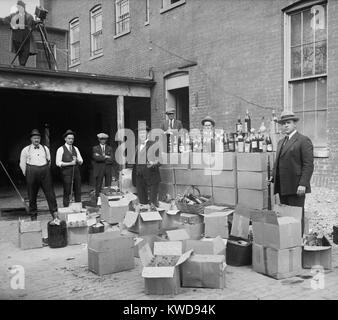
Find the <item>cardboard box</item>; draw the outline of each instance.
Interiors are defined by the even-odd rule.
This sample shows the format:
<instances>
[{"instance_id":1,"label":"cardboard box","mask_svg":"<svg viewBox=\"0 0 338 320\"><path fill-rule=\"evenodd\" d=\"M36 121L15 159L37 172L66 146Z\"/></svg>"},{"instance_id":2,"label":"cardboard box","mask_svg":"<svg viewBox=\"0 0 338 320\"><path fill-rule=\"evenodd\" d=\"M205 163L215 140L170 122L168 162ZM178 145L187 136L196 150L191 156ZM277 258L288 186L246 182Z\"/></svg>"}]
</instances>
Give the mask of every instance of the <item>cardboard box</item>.
<instances>
[{"instance_id":1,"label":"cardboard box","mask_svg":"<svg viewBox=\"0 0 338 320\"><path fill-rule=\"evenodd\" d=\"M214 203L220 205L224 205L235 206L237 203L237 189L235 188L226 188L216 187L212 187L212 195Z\"/></svg>"},{"instance_id":2,"label":"cardboard box","mask_svg":"<svg viewBox=\"0 0 338 320\"><path fill-rule=\"evenodd\" d=\"M190 155L190 168L193 169L210 169L212 161L213 161L211 154L212 153L193 152L191 152Z\"/></svg>"},{"instance_id":3,"label":"cardboard box","mask_svg":"<svg viewBox=\"0 0 338 320\"><path fill-rule=\"evenodd\" d=\"M186 224L194 224L203 223L203 217L202 215L186 213L185 214L184 212L180 214L180 222Z\"/></svg>"},{"instance_id":4,"label":"cardboard box","mask_svg":"<svg viewBox=\"0 0 338 320\"><path fill-rule=\"evenodd\" d=\"M164 183L173 184L175 183L175 179L174 172L173 168L164 168L160 167L159 170L160 170L161 182Z\"/></svg>"},{"instance_id":5,"label":"cardboard box","mask_svg":"<svg viewBox=\"0 0 338 320\"><path fill-rule=\"evenodd\" d=\"M162 220L161 222L160 229L163 231L176 229L177 228L177 224L180 222L180 218L181 214L179 210L164 210L160 209L159 212L161 216Z\"/></svg>"},{"instance_id":6,"label":"cardboard box","mask_svg":"<svg viewBox=\"0 0 338 320\"><path fill-rule=\"evenodd\" d=\"M39 221L29 221L19 220L18 225L18 245L22 250L37 248L41 248L42 246L42 231L41 222Z\"/></svg>"},{"instance_id":7,"label":"cardboard box","mask_svg":"<svg viewBox=\"0 0 338 320\"><path fill-rule=\"evenodd\" d=\"M214 238L218 236L222 238L228 238L229 236L228 223L228 216L233 213L233 210L229 210L225 212L217 212L204 215L205 232L204 233L205 237Z\"/></svg>"},{"instance_id":8,"label":"cardboard box","mask_svg":"<svg viewBox=\"0 0 338 320\"><path fill-rule=\"evenodd\" d=\"M252 210L244 206L240 205L237 205L234 211L231 229L231 236L242 239L247 240L248 240L249 230L250 221Z\"/></svg>"},{"instance_id":9,"label":"cardboard box","mask_svg":"<svg viewBox=\"0 0 338 320\"><path fill-rule=\"evenodd\" d=\"M96 274L101 275L109 274L132 269L134 268L134 241L132 237L126 236L121 236L119 231L114 231L110 232L98 233L88 235L88 269Z\"/></svg>"},{"instance_id":10,"label":"cardboard box","mask_svg":"<svg viewBox=\"0 0 338 320\"><path fill-rule=\"evenodd\" d=\"M185 240L184 243L184 251L193 250L194 253L197 254L218 255L222 255L225 256L225 250L226 246L224 241L221 237L218 237L214 238L205 239L197 240Z\"/></svg>"},{"instance_id":11,"label":"cardboard box","mask_svg":"<svg viewBox=\"0 0 338 320\"><path fill-rule=\"evenodd\" d=\"M155 242L153 253L152 252L149 245L147 244L140 248L139 252L141 261L143 266L142 276L145 280L145 293L148 294L160 295L169 294L178 294L180 289L180 274L179 265L183 264L191 255L192 251L189 251L183 254L182 242L178 241L168 241L166 242ZM151 266L152 261L158 257L168 257L173 260L173 264L166 266Z\"/></svg>"},{"instance_id":12,"label":"cardboard box","mask_svg":"<svg viewBox=\"0 0 338 320\"><path fill-rule=\"evenodd\" d=\"M145 236L134 237L134 257L139 258L140 258L139 253L139 249L147 243L150 247L153 252L154 244L154 242L166 241L166 240L156 235L143 235Z\"/></svg>"},{"instance_id":13,"label":"cardboard box","mask_svg":"<svg viewBox=\"0 0 338 320\"><path fill-rule=\"evenodd\" d=\"M75 245L80 244L87 243L88 239L88 227L86 226L82 226L84 227L75 227L67 228L67 239L68 245Z\"/></svg>"},{"instance_id":14,"label":"cardboard box","mask_svg":"<svg viewBox=\"0 0 338 320\"><path fill-rule=\"evenodd\" d=\"M194 240L198 240L202 238L204 234L204 223L196 224L182 224L182 223L178 225L178 228L182 229L186 229L186 230L189 235L190 239Z\"/></svg>"},{"instance_id":15,"label":"cardboard box","mask_svg":"<svg viewBox=\"0 0 338 320\"><path fill-rule=\"evenodd\" d=\"M324 236L322 242L323 240L323 246L312 246L304 245L302 253L302 264L304 269L310 269L316 266L320 266L325 269L330 270L332 270L332 246L328 239Z\"/></svg>"},{"instance_id":16,"label":"cardboard box","mask_svg":"<svg viewBox=\"0 0 338 320\"><path fill-rule=\"evenodd\" d=\"M59 219L62 220L67 221L67 218L68 214L74 213L73 209L69 207L65 207L61 208L58 208L58 212L57 214Z\"/></svg>"},{"instance_id":17,"label":"cardboard box","mask_svg":"<svg viewBox=\"0 0 338 320\"><path fill-rule=\"evenodd\" d=\"M114 224L122 222L129 208L129 200L125 198L120 199L122 200L113 201L109 201L107 196L101 193L100 196L102 203L100 211L101 215L101 219L102 219L111 224Z\"/></svg>"},{"instance_id":18,"label":"cardboard box","mask_svg":"<svg viewBox=\"0 0 338 320\"><path fill-rule=\"evenodd\" d=\"M252 220L253 234L253 238L255 243L263 246L273 248L278 250L283 249L301 246L302 245L301 228L301 222L293 217L287 217L277 216L275 212L271 211L264 211L260 212L256 211L256 213L251 215Z\"/></svg>"},{"instance_id":19,"label":"cardboard box","mask_svg":"<svg viewBox=\"0 0 338 320\"><path fill-rule=\"evenodd\" d=\"M181 266L182 274L182 287L197 287L206 288L223 289L225 285L226 264L224 255L206 255L194 254Z\"/></svg>"},{"instance_id":20,"label":"cardboard box","mask_svg":"<svg viewBox=\"0 0 338 320\"><path fill-rule=\"evenodd\" d=\"M217 212L224 211L230 208L227 207L225 206L210 205L210 206L205 207L204 212L205 215L211 213Z\"/></svg>"},{"instance_id":21,"label":"cardboard box","mask_svg":"<svg viewBox=\"0 0 338 320\"><path fill-rule=\"evenodd\" d=\"M177 229L175 230L171 230L166 232L167 236L170 241L181 241L185 240L190 239L190 235L188 233L186 229Z\"/></svg>"},{"instance_id":22,"label":"cardboard box","mask_svg":"<svg viewBox=\"0 0 338 320\"><path fill-rule=\"evenodd\" d=\"M85 212L82 212L78 213L72 213L68 214L66 220L67 224L67 228L72 228L87 227L87 217Z\"/></svg>"},{"instance_id":23,"label":"cardboard box","mask_svg":"<svg viewBox=\"0 0 338 320\"><path fill-rule=\"evenodd\" d=\"M171 166L173 168L189 169L190 167L190 154L189 152L185 152L183 153L169 153L168 159Z\"/></svg>"},{"instance_id":24,"label":"cardboard box","mask_svg":"<svg viewBox=\"0 0 338 320\"><path fill-rule=\"evenodd\" d=\"M75 212L81 212L82 208L83 210L82 205L82 203L80 202L72 202L69 204L69 208L73 210Z\"/></svg>"},{"instance_id":25,"label":"cardboard box","mask_svg":"<svg viewBox=\"0 0 338 320\"><path fill-rule=\"evenodd\" d=\"M233 171L236 172L236 153L232 152L223 152L225 153L214 152L211 157L212 161L210 164L210 168L213 170L229 171Z\"/></svg>"},{"instance_id":26,"label":"cardboard box","mask_svg":"<svg viewBox=\"0 0 338 320\"><path fill-rule=\"evenodd\" d=\"M281 279L295 276L299 274L302 270L301 261L301 257L302 247L296 247L279 250L274 249L265 247L254 243L253 246L252 258L253 266L253 270L260 273L270 276L277 279Z\"/></svg>"},{"instance_id":27,"label":"cardboard box","mask_svg":"<svg viewBox=\"0 0 338 320\"><path fill-rule=\"evenodd\" d=\"M130 211L128 211L123 222L123 223L127 228L128 230L136 233L142 236L145 235L152 235L150 234L157 235L160 231L160 227L162 219L158 211L140 212L141 213Z\"/></svg>"},{"instance_id":28,"label":"cardboard box","mask_svg":"<svg viewBox=\"0 0 338 320\"><path fill-rule=\"evenodd\" d=\"M175 183L178 185L185 185L206 186L211 186L211 170L207 169L196 169L192 170L186 169L174 169L175 173Z\"/></svg>"},{"instance_id":29,"label":"cardboard box","mask_svg":"<svg viewBox=\"0 0 338 320\"><path fill-rule=\"evenodd\" d=\"M248 189L259 190L263 190L267 189L267 173L265 172L256 172L242 171L238 171L237 174L237 185L239 189Z\"/></svg>"},{"instance_id":30,"label":"cardboard box","mask_svg":"<svg viewBox=\"0 0 338 320\"><path fill-rule=\"evenodd\" d=\"M237 153L237 170L240 171L249 171L258 172L267 171L268 156L270 159L270 166L272 169L273 165L273 158L272 154L268 153Z\"/></svg>"},{"instance_id":31,"label":"cardboard box","mask_svg":"<svg viewBox=\"0 0 338 320\"><path fill-rule=\"evenodd\" d=\"M238 204L254 209L259 209L257 210L266 209L268 206L268 191L266 190L258 190L242 189L238 189Z\"/></svg>"},{"instance_id":32,"label":"cardboard box","mask_svg":"<svg viewBox=\"0 0 338 320\"><path fill-rule=\"evenodd\" d=\"M236 171L232 170L233 171L223 171L213 170L211 180L212 178L212 186L214 187L233 188L237 188L237 176Z\"/></svg>"}]
</instances>

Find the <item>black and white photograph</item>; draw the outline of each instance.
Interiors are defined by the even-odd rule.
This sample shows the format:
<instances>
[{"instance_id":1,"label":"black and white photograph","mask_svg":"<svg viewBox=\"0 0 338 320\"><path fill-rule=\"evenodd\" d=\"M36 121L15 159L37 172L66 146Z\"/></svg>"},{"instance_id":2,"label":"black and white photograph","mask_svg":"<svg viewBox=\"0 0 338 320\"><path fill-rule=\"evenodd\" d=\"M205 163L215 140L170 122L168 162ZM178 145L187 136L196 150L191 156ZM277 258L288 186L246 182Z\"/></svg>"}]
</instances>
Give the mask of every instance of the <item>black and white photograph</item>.
<instances>
[{"instance_id":1,"label":"black and white photograph","mask_svg":"<svg viewBox=\"0 0 338 320\"><path fill-rule=\"evenodd\" d=\"M172 317L179 315L220 316L223 311L215 300L338 300L338 0L0 0L0 300L101 300L122 301L115 313L126 319Z\"/></svg>"}]
</instances>

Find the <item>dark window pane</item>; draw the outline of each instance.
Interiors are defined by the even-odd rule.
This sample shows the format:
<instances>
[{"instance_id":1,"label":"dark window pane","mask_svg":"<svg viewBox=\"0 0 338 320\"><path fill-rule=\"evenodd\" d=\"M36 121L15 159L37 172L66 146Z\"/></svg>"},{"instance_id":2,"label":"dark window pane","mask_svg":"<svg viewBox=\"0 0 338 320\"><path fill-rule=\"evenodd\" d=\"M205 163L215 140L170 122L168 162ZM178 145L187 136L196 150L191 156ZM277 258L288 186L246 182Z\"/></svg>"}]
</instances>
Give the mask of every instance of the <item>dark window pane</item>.
<instances>
[{"instance_id":1,"label":"dark window pane","mask_svg":"<svg viewBox=\"0 0 338 320\"><path fill-rule=\"evenodd\" d=\"M315 97L316 91L316 80L309 80L304 83L305 87L304 96L304 110L315 110L316 100L316 95Z\"/></svg>"},{"instance_id":2,"label":"dark window pane","mask_svg":"<svg viewBox=\"0 0 338 320\"><path fill-rule=\"evenodd\" d=\"M291 78L296 78L301 76L301 48L300 46L291 49Z\"/></svg>"},{"instance_id":3,"label":"dark window pane","mask_svg":"<svg viewBox=\"0 0 338 320\"><path fill-rule=\"evenodd\" d=\"M315 44L315 51L316 49L315 58L315 73L317 74L321 74L326 73L326 68L327 60L326 62L327 52L327 45L326 41L322 41L324 42L319 42Z\"/></svg>"},{"instance_id":4,"label":"dark window pane","mask_svg":"<svg viewBox=\"0 0 338 320\"><path fill-rule=\"evenodd\" d=\"M294 112L301 111L303 110L303 82L299 82L301 83L296 83L292 84L292 100L293 98L292 104L292 108Z\"/></svg>"},{"instance_id":5,"label":"dark window pane","mask_svg":"<svg viewBox=\"0 0 338 320\"><path fill-rule=\"evenodd\" d=\"M311 25L311 21L313 16L311 13L310 9L303 12L303 44L309 43L310 42L314 42L314 34L313 29Z\"/></svg>"},{"instance_id":6,"label":"dark window pane","mask_svg":"<svg viewBox=\"0 0 338 320\"><path fill-rule=\"evenodd\" d=\"M326 78L319 78L317 82L317 109L326 109L327 107L327 87Z\"/></svg>"},{"instance_id":7,"label":"dark window pane","mask_svg":"<svg viewBox=\"0 0 338 320\"><path fill-rule=\"evenodd\" d=\"M307 45L303 46L303 76L309 76L313 75L314 54L313 44L309 45Z\"/></svg>"},{"instance_id":8,"label":"dark window pane","mask_svg":"<svg viewBox=\"0 0 338 320\"><path fill-rule=\"evenodd\" d=\"M292 15L291 18L291 46L300 45L301 43L301 15L299 12L298 14Z\"/></svg>"}]
</instances>

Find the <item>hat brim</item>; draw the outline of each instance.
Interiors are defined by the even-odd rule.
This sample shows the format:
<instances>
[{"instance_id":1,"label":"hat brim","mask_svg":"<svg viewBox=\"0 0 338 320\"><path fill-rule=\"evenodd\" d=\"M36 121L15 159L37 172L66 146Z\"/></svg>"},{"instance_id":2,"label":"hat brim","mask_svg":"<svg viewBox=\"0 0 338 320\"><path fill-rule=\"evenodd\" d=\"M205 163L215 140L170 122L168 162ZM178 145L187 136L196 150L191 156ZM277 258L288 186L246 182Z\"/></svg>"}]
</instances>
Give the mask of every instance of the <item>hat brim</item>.
<instances>
[{"instance_id":1,"label":"hat brim","mask_svg":"<svg viewBox=\"0 0 338 320\"><path fill-rule=\"evenodd\" d=\"M68 137L66 136L71 135L75 136L75 132L67 132L63 134L63 138Z\"/></svg>"},{"instance_id":2,"label":"hat brim","mask_svg":"<svg viewBox=\"0 0 338 320\"><path fill-rule=\"evenodd\" d=\"M202 119L201 123L203 126L205 122L211 122L214 127L215 125L215 121L214 120L207 119L203 120Z\"/></svg>"},{"instance_id":3,"label":"hat brim","mask_svg":"<svg viewBox=\"0 0 338 320\"><path fill-rule=\"evenodd\" d=\"M41 137L41 134L39 133L33 133L29 135L31 136L29 137L37 136Z\"/></svg>"},{"instance_id":4,"label":"hat brim","mask_svg":"<svg viewBox=\"0 0 338 320\"><path fill-rule=\"evenodd\" d=\"M281 119L277 121L280 125L281 124L287 121L292 120L296 122L300 121L299 120L299 118L297 117L288 117Z\"/></svg>"}]
</instances>

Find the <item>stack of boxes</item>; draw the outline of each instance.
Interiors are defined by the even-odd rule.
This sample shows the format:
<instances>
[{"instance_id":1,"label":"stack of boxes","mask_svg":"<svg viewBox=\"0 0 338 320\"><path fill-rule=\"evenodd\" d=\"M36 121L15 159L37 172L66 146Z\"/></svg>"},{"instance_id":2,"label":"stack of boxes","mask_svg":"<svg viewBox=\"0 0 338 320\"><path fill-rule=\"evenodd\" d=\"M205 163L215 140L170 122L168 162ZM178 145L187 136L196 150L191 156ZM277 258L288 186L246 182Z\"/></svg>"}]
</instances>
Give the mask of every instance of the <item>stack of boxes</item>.
<instances>
[{"instance_id":1,"label":"stack of boxes","mask_svg":"<svg viewBox=\"0 0 338 320\"><path fill-rule=\"evenodd\" d=\"M273 153L237 153L237 175L238 197L238 203L249 208L261 210L263 209L267 209L268 205L267 170L268 159L269 159L271 171L272 171L273 161Z\"/></svg>"},{"instance_id":2,"label":"stack of boxes","mask_svg":"<svg viewBox=\"0 0 338 320\"><path fill-rule=\"evenodd\" d=\"M300 273L302 266L302 248L301 225L301 221L293 217L285 216L280 215L273 211L258 211L252 213L253 241L254 241L252 254L253 264L253 270L260 273L270 276L277 279L281 279L294 276Z\"/></svg>"},{"instance_id":3,"label":"stack of boxes","mask_svg":"<svg viewBox=\"0 0 338 320\"><path fill-rule=\"evenodd\" d=\"M42 246L42 233L41 222L39 221L29 221L19 220L18 225L18 244L21 249L26 250L26 249L41 248Z\"/></svg>"}]
</instances>

